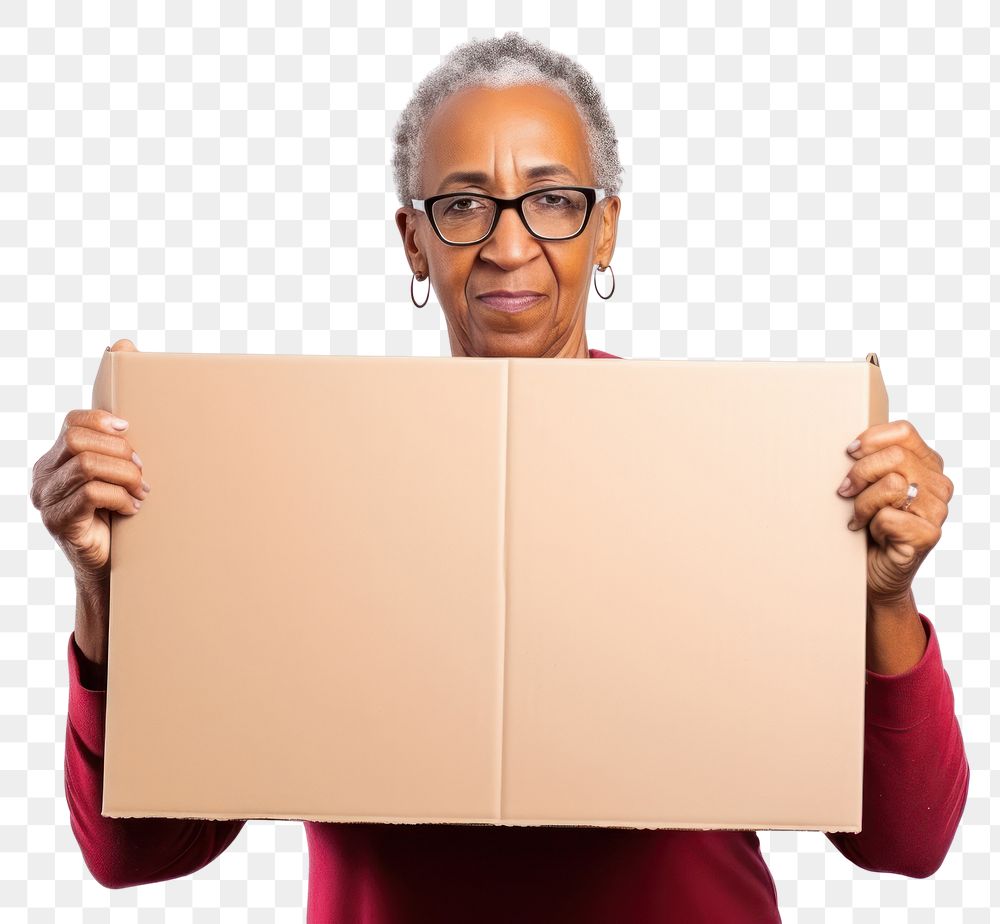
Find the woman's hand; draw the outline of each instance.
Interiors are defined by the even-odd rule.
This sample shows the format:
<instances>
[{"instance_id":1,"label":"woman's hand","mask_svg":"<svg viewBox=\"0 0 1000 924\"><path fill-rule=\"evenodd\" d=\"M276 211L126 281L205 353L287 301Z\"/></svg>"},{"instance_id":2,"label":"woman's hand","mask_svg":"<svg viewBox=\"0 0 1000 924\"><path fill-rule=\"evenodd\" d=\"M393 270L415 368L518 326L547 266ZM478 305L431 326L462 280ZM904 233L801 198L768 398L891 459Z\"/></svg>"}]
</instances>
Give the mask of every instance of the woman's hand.
<instances>
[{"instance_id":1,"label":"woman's hand","mask_svg":"<svg viewBox=\"0 0 1000 924\"><path fill-rule=\"evenodd\" d=\"M30 497L44 524L66 555L74 570L79 585L96 586L107 580L110 569L110 511L130 515L135 514L149 490L142 476L141 462L123 431L114 426L115 416L101 409L75 409L67 413L60 433L52 446L34 465ZM131 340L117 340L111 350L138 351Z\"/></svg>"},{"instance_id":2,"label":"woman's hand","mask_svg":"<svg viewBox=\"0 0 1000 924\"><path fill-rule=\"evenodd\" d=\"M911 597L912 580L921 563L939 540L954 488L953 482L944 474L942 456L929 447L909 421L898 420L869 427L846 449L855 461L838 493L853 500L853 516L847 526L855 530L867 526L875 542L869 544L867 578L869 606L904 606ZM906 511L900 509L907 499L909 483L918 484L918 492Z\"/></svg>"}]
</instances>

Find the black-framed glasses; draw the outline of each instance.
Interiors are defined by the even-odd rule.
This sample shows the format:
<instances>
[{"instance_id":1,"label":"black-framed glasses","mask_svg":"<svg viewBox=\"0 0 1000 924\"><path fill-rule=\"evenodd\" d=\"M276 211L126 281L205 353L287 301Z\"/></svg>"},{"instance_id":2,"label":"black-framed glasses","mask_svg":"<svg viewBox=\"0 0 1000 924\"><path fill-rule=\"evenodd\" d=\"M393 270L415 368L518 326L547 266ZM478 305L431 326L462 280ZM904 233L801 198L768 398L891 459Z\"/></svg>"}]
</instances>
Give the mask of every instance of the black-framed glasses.
<instances>
[{"instance_id":1,"label":"black-framed glasses","mask_svg":"<svg viewBox=\"0 0 1000 924\"><path fill-rule=\"evenodd\" d=\"M516 198L506 199L474 192L453 192L413 201L413 207L425 213L438 237L446 244L459 246L480 243L492 234L503 211L508 208L515 208L527 230L537 239L552 241L572 239L582 233L596 203L607 197L604 189L579 186L553 186L530 191Z\"/></svg>"}]
</instances>

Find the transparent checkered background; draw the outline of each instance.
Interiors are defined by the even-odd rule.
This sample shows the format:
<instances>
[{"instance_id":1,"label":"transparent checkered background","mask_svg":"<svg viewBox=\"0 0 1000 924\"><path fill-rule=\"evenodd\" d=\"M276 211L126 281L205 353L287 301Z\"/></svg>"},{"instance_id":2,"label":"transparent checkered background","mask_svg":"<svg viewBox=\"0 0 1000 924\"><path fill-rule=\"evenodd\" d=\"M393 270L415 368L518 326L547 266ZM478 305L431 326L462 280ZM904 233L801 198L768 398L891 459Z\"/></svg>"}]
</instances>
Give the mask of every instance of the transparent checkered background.
<instances>
[{"instance_id":1,"label":"transparent checkered background","mask_svg":"<svg viewBox=\"0 0 1000 924\"><path fill-rule=\"evenodd\" d=\"M435 297L420 311L408 299L409 272L394 221L390 132L415 83L460 40L517 29L579 59L604 88L626 167L612 300L590 297L589 344L627 357L856 359L878 352L894 417L907 417L943 456L956 489L942 539L915 579L916 602L936 625L973 771L967 807L949 857L933 878L914 880L856 869L817 832L760 832L786 922L986 922L997 895L996 750L996 637L989 627L997 506L989 491L1000 453L992 404L999 338L993 327L996 148L993 139L997 33L988 2L672 4L661 15L654 4L538 2L402 4L221 4L188 2L84 4L0 2L0 329L2 333L2 602L0 918L5 921L302 921L307 891L307 849L300 822L251 821L223 857L185 879L108 892L89 876L69 826L62 767L67 700L66 645L75 618L73 573L28 499L32 464L52 444L67 410L85 407L104 346L126 336L145 351L449 355L445 325Z\"/></svg>"}]
</instances>

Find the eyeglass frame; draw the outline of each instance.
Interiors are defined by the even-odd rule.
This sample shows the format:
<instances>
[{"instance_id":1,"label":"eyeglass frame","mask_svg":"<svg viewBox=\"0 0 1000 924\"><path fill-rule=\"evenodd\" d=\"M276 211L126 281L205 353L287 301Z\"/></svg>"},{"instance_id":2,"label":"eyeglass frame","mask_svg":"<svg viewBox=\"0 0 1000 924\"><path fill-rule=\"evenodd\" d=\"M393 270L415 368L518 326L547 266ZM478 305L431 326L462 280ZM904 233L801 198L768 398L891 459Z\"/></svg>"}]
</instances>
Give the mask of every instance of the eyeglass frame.
<instances>
[{"instance_id":1,"label":"eyeglass frame","mask_svg":"<svg viewBox=\"0 0 1000 924\"><path fill-rule=\"evenodd\" d=\"M509 208L515 209L528 233L538 240L556 242L571 240L584 232L597 202L609 198L604 188L570 185L555 185L547 187L531 190L515 198L502 198L478 192L461 191L444 193L421 200L417 199L411 200L414 208L425 214L436 234L442 242L450 246L469 246L482 243L493 234L503 211ZM578 230L570 236L554 238L538 235L530 228L523 211L523 201L532 196L556 190L571 190L584 193L587 200L587 209L584 220ZM433 217L433 206L439 200L458 196L473 196L490 200L496 205L492 223L489 229L480 239L469 242L455 242L447 240L440 231Z\"/></svg>"}]
</instances>

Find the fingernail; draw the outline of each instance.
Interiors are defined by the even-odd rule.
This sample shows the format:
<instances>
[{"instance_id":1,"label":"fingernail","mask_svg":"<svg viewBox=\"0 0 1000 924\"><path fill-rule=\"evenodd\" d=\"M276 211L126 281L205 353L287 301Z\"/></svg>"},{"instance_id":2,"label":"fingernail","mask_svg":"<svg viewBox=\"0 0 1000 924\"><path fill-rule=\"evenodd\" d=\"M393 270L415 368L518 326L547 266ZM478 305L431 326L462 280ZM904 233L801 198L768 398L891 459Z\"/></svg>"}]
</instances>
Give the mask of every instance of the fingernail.
<instances>
[{"instance_id":1,"label":"fingernail","mask_svg":"<svg viewBox=\"0 0 1000 924\"><path fill-rule=\"evenodd\" d=\"M141 469L143 465L141 458L137 452L133 451L132 459Z\"/></svg>"},{"instance_id":2,"label":"fingernail","mask_svg":"<svg viewBox=\"0 0 1000 924\"><path fill-rule=\"evenodd\" d=\"M848 523L847 525L849 529L854 530L857 526L857 522L852 516L852 518Z\"/></svg>"},{"instance_id":3,"label":"fingernail","mask_svg":"<svg viewBox=\"0 0 1000 924\"><path fill-rule=\"evenodd\" d=\"M853 452L859 448L862 442L858 439L854 439L846 448L846 451L849 453Z\"/></svg>"},{"instance_id":4,"label":"fingernail","mask_svg":"<svg viewBox=\"0 0 1000 924\"><path fill-rule=\"evenodd\" d=\"M122 430L128 427L128 421L114 416L111 420L111 425L116 429Z\"/></svg>"},{"instance_id":5,"label":"fingernail","mask_svg":"<svg viewBox=\"0 0 1000 924\"><path fill-rule=\"evenodd\" d=\"M136 509L140 509L142 505L142 501L137 499L133 499L134 505Z\"/></svg>"},{"instance_id":6,"label":"fingernail","mask_svg":"<svg viewBox=\"0 0 1000 924\"><path fill-rule=\"evenodd\" d=\"M151 486L144 480L141 482L143 490L147 493L151 491Z\"/></svg>"},{"instance_id":7,"label":"fingernail","mask_svg":"<svg viewBox=\"0 0 1000 924\"><path fill-rule=\"evenodd\" d=\"M846 477L838 489L838 493L842 494L851 486L850 477Z\"/></svg>"}]
</instances>

